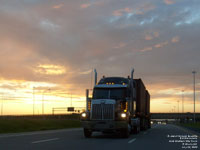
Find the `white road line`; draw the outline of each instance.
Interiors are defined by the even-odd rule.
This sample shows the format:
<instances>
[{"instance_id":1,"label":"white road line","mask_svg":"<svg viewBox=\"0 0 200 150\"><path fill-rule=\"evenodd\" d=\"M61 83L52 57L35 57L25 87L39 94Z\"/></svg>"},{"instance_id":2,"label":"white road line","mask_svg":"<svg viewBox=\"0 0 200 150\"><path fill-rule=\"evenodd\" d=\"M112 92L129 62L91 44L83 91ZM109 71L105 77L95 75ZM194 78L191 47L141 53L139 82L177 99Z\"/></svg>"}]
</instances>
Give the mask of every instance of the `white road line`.
<instances>
[{"instance_id":1,"label":"white road line","mask_svg":"<svg viewBox=\"0 0 200 150\"><path fill-rule=\"evenodd\" d=\"M129 144L135 141L137 139L135 138L133 139L128 142Z\"/></svg>"},{"instance_id":2,"label":"white road line","mask_svg":"<svg viewBox=\"0 0 200 150\"><path fill-rule=\"evenodd\" d=\"M156 125L151 128L155 128L159 125Z\"/></svg>"},{"instance_id":3,"label":"white road line","mask_svg":"<svg viewBox=\"0 0 200 150\"><path fill-rule=\"evenodd\" d=\"M46 142L58 140L60 138L55 138L53 139L49 139L37 141L32 142L32 144L34 144Z\"/></svg>"}]
</instances>

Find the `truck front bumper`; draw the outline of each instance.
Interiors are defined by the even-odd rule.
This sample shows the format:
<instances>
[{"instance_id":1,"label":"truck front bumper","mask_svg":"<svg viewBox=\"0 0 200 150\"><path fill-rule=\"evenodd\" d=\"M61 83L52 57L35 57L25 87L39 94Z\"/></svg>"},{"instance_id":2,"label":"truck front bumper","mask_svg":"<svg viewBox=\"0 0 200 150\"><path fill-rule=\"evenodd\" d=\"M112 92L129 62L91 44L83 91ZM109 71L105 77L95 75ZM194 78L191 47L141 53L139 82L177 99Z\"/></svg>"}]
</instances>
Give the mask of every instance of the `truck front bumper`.
<instances>
[{"instance_id":1,"label":"truck front bumper","mask_svg":"<svg viewBox=\"0 0 200 150\"><path fill-rule=\"evenodd\" d=\"M90 121L92 120L88 121L81 121L82 127L86 129L88 129L94 131L115 131L129 127L128 126L128 122L126 121L106 121L102 120L100 121L94 120Z\"/></svg>"}]
</instances>

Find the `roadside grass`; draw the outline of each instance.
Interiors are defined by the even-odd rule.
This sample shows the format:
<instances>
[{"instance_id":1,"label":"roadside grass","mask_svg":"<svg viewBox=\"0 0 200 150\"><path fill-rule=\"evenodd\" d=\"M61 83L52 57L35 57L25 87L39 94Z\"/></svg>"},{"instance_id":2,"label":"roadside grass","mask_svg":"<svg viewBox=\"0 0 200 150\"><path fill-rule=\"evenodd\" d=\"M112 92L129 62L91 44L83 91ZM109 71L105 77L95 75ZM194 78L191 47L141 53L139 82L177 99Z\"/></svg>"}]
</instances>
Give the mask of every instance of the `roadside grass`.
<instances>
[{"instance_id":1,"label":"roadside grass","mask_svg":"<svg viewBox=\"0 0 200 150\"><path fill-rule=\"evenodd\" d=\"M199 132L200 132L200 122L196 122L198 123L193 124L195 123L180 123L179 125L183 127L185 127L192 130Z\"/></svg>"},{"instance_id":2,"label":"roadside grass","mask_svg":"<svg viewBox=\"0 0 200 150\"><path fill-rule=\"evenodd\" d=\"M186 123L180 124L187 127L191 127L200 129L200 122L196 122L198 123L193 124L195 123Z\"/></svg>"},{"instance_id":3,"label":"roadside grass","mask_svg":"<svg viewBox=\"0 0 200 150\"><path fill-rule=\"evenodd\" d=\"M77 128L81 126L79 120L75 120L57 119L0 119L0 133L9 133L26 132L33 131L50 130L58 129L73 128Z\"/></svg>"}]
</instances>

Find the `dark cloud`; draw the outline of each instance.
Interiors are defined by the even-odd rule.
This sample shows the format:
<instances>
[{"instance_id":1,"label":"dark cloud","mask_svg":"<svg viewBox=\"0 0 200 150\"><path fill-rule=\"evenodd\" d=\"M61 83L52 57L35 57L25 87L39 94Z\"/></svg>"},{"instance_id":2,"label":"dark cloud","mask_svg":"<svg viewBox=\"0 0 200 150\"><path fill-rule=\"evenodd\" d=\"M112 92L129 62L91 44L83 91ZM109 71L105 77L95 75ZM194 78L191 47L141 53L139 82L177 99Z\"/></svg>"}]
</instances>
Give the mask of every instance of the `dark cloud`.
<instances>
[{"instance_id":1,"label":"dark cloud","mask_svg":"<svg viewBox=\"0 0 200 150\"><path fill-rule=\"evenodd\" d=\"M0 26L0 39L2 43L0 47L1 58L0 63L1 77L11 79L22 79L30 81L45 81L62 84L79 85L80 89L84 89L90 86L90 73L87 71L97 67L100 76L104 74L108 76L112 75L127 76L130 72L131 68L135 67L135 75L144 79L148 86L159 83L164 84L169 83L184 87L191 83L191 72L194 68L199 72L199 59L200 53L199 49L200 45L199 40L200 31L199 27L200 13L199 9L200 3L196 0L189 1L183 0L162 0L142 1L130 0L125 2L109 0L109 1L90 1L83 3L83 1L65 1L61 0L57 1L38 1L20 1L22 0L8 1L2 0L0 3L0 17L1 21ZM43 75L33 71L40 64L52 64L66 67L67 69L65 73L61 75ZM83 75L82 72L88 72Z\"/></svg>"}]
</instances>

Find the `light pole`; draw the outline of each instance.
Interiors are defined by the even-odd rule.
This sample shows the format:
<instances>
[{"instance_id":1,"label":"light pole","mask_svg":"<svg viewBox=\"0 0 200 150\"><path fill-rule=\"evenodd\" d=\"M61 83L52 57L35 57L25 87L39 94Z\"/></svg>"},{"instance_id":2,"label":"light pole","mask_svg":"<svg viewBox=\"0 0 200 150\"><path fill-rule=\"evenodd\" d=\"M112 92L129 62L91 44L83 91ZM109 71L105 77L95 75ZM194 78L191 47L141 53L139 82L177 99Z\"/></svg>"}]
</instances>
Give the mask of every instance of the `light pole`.
<instances>
[{"instance_id":1,"label":"light pole","mask_svg":"<svg viewBox=\"0 0 200 150\"><path fill-rule=\"evenodd\" d=\"M184 113L184 90L182 90L182 113Z\"/></svg>"},{"instance_id":2,"label":"light pole","mask_svg":"<svg viewBox=\"0 0 200 150\"><path fill-rule=\"evenodd\" d=\"M195 113L195 77L196 71L191 72L193 73L193 83L194 97L194 115L193 113L194 120L194 124L196 122Z\"/></svg>"},{"instance_id":3,"label":"light pole","mask_svg":"<svg viewBox=\"0 0 200 150\"><path fill-rule=\"evenodd\" d=\"M47 90L44 90L42 96L42 113L44 116L44 92L48 90L51 91L49 90L51 89L47 89Z\"/></svg>"},{"instance_id":4,"label":"light pole","mask_svg":"<svg viewBox=\"0 0 200 150\"><path fill-rule=\"evenodd\" d=\"M34 92L35 88L34 86L33 89L33 116L35 113L35 94L34 96L35 92L34 94L35 90Z\"/></svg>"},{"instance_id":5,"label":"light pole","mask_svg":"<svg viewBox=\"0 0 200 150\"><path fill-rule=\"evenodd\" d=\"M3 98L4 98L2 93L1 98L2 98L1 105L1 116L3 116L3 100L4 102Z\"/></svg>"},{"instance_id":6,"label":"light pole","mask_svg":"<svg viewBox=\"0 0 200 150\"><path fill-rule=\"evenodd\" d=\"M178 103L178 108L177 106L178 112L179 114L179 100L177 101Z\"/></svg>"}]
</instances>

